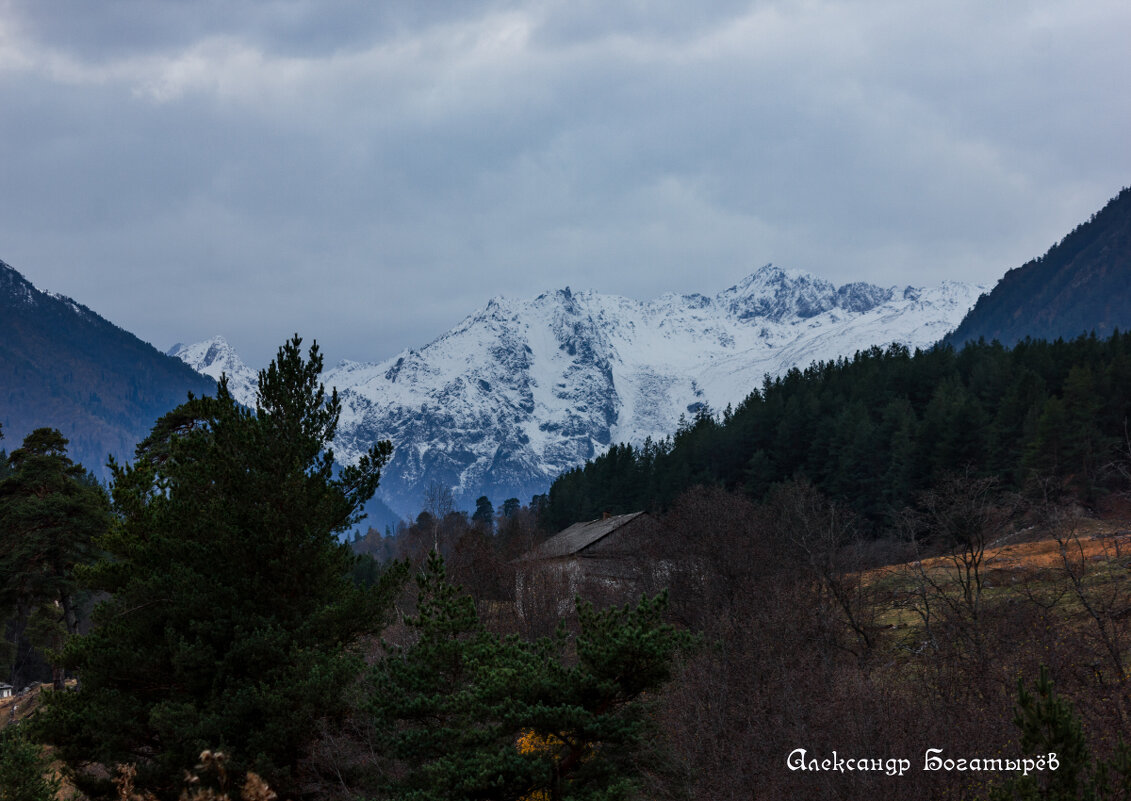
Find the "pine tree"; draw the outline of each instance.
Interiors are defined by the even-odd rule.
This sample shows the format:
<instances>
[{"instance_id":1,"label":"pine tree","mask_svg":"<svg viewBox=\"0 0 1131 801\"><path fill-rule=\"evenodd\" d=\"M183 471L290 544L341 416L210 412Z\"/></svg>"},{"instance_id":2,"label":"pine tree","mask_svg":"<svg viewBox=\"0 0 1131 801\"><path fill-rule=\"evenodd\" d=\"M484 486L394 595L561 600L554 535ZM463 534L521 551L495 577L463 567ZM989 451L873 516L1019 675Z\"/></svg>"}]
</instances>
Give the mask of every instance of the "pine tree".
<instances>
[{"instance_id":1,"label":"pine tree","mask_svg":"<svg viewBox=\"0 0 1131 801\"><path fill-rule=\"evenodd\" d=\"M78 693L51 694L39 718L42 731L69 764L137 762L137 786L173 798L184 771L205 748L224 748L234 773L253 769L282 792L292 785L293 771L321 721L344 711L343 689L359 674L361 661L351 648L359 636L380 628L392 578L367 591L349 579L354 557L335 537L356 520L356 512L374 492L392 447L384 441L336 476L328 442L333 438L341 407L335 391L328 395L318 381L322 361L315 344L304 360L297 335L280 349L274 362L260 373L256 410L244 409L233 400L222 377L215 397L192 398L159 420L129 466L112 465L117 525L99 542L106 555L85 574L91 587L111 596L94 610L94 631L69 641L64 658L81 675Z\"/></svg>"},{"instance_id":2,"label":"pine tree","mask_svg":"<svg viewBox=\"0 0 1131 801\"><path fill-rule=\"evenodd\" d=\"M19 725L11 725L0 731L0 801L55 801L60 791L61 781L50 772L50 760L39 745L29 741Z\"/></svg>"},{"instance_id":3,"label":"pine tree","mask_svg":"<svg viewBox=\"0 0 1131 801\"><path fill-rule=\"evenodd\" d=\"M1018 680L1018 703L1013 721L1021 732L1021 747L1025 754L1043 757L1054 753L1057 763L1055 769L1009 780L990 794L990 801L1101 801L1106 799L1125 798L1131 793L1131 750L1120 739L1114 759L1111 763L1093 760L1079 719L1075 714L1070 703L1057 695L1047 667L1042 665L1033 692L1027 690L1022 681Z\"/></svg>"},{"instance_id":4,"label":"pine tree","mask_svg":"<svg viewBox=\"0 0 1131 801\"><path fill-rule=\"evenodd\" d=\"M0 483L0 606L15 610L16 657L20 650L20 641L34 618L33 632L39 632L35 646L60 646L64 637L78 633L78 589L75 577L76 565L93 560L94 540L110 526L110 510L107 495L80 465L73 463L66 453L67 440L55 429L41 428L29 433L21 446L8 457L10 472ZM53 671L57 690L63 687L63 670L57 665ZM28 677L18 676L20 683Z\"/></svg>"},{"instance_id":5,"label":"pine tree","mask_svg":"<svg viewBox=\"0 0 1131 801\"><path fill-rule=\"evenodd\" d=\"M487 496L480 496L476 502L476 507L471 519L473 523L479 528L487 532L493 531L495 514L493 505Z\"/></svg>"},{"instance_id":6,"label":"pine tree","mask_svg":"<svg viewBox=\"0 0 1131 801\"><path fill-rule=\"evenodd\" d=\"M397 762L390 774L400 776L388 789L389 797L399 799L497 799L501 801L538 798L547 801L625 798L637 769L634 760L649 726L643 695L667 681L674 653L688 644L688 636L660 622L666 599L643 599L638 606L600 611L579 603L580 634L572 643L564 632L533 642L490 634L478 619L473 601L448 582L442 560L433 552L419 582L418 614L406 621L417 638L414 645L394 649L374 668L371 710L381 739ZM576 658L565 658L572 648Z\"/></svg>"}]
</instances>

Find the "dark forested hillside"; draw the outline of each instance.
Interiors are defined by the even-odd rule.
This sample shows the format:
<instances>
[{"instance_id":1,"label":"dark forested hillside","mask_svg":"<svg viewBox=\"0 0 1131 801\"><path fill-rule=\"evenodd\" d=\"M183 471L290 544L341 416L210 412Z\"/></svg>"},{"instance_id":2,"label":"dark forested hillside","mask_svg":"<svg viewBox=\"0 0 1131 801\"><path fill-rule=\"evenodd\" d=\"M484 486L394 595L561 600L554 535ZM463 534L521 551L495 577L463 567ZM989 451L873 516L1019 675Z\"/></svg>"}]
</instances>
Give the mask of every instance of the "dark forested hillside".
<instances>
[{"instance_id":1,"label":"dark forested hillside","mask_svg":"<svg viewBox=\"0 0 1131 801\"><path fill-rule=\"evenodd\" d=\"M958 327L945 341L957 347L966 342L983 338L1011 345L1027 337L1046 339L1071 338L1094 330L1099 336L1108 336L1116 329L1131 329L1131 188L1126 188L1088 221L1078 227L1041 257L1008 272L989 294L983 296Z\"/></svg>"},{"instance_id":2,"label":"dark forested hillside","mask_svg":"<svg viewBox=\"0 0 1131 801\"><path fill-rule=\"evenodd\" d=\"M8 265L0 261L0 419L7 442L18 444L28 432L40 427L57 428L70 442L70 455L99 475L109 453L121 458L132 458L134 446L146 435L154 420L185 399L187 392L214 393L215 383L74 301L40 291Z\"/></svg>"},{"instance_id":3,"label":"dark forested hillside","mask_svg":"<svg viewBox=\"0 0 1131 801\"><path fill-rule=\"evenodd\" d=\"M760 500L773 484L800 476L876 523L952 472L999 477L1007 487L1039 487L1046 493L1072 494L1085 502L1094 502L1111 482L1119 480L1127 458L1126 424L1131 410L1131 334L1124 333L1102 340L1090 335L1068 342L1023 341L1013 348L979 342L957 351L946 345L913 354L903 347L874 348L847 360L819 364L767 381L738 407L720 415L701 414L668 441L637 448L624 444L560 477L551 487L545 522L552 530L605 513L665 509L681 492L697 484L723 486Z\"/></svg>"}]
</instances>

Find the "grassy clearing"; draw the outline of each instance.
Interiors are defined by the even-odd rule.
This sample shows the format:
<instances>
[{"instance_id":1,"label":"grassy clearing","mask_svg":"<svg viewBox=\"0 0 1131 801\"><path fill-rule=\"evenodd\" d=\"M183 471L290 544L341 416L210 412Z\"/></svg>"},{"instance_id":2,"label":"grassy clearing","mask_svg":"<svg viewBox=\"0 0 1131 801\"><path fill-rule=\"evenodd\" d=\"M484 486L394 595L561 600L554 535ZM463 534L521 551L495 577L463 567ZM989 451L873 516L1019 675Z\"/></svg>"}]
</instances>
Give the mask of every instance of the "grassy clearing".
<instances>
[{"instance_id":1,"label":"grassy clearing","mask_svg":"<svg viewBox=\"0 0 1131 801\"><path fill-rule=\"evenodd\" d=\"M989 544L979 558L963 558L961 554L946 554L866 571L859 576L860 586L878 606L874 622L900 644L915 636L924 625L920 611L926 594L938 602L943 593L957 603L992 611L995 605L1022 601L1057 607L1068 625L1082 624L1088 613L1082 597L1101 596L1107 600L1121 597L1131 609L1131 525L1127 520L1100 520L1079 517L1057 533L1028 531L1029 540Z\"/></svg>"}]
</instances>

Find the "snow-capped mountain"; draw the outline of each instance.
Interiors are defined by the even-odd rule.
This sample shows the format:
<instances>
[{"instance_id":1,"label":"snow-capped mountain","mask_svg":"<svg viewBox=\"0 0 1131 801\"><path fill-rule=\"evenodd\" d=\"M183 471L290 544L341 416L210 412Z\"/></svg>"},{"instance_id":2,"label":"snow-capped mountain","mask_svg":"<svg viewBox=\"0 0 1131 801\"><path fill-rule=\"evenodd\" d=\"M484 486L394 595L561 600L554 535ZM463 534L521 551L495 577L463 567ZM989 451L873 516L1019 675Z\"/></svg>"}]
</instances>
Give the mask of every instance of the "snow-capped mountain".
<instances>
[{"instance_id":1,"label":"snow-capped mountain","mask_svg":"<svg viewBox=\"0 0 1131 801\"><path fill-rule=\"evenodd\" d=\"M896 341L912 348L932 345L959 322L985 288L952 282L929 288L885 288L857 282L839 287L806 273L768 265L716 296L667 294L649 302L565 288L530 299L496 298L433 342L378 363L343 362L323 373L324 384L337 387L344 408L334 449L339 461L352 462L375 440L389 438L397 451L382 480L381 495L396 510L408 516L419 510L425 488L435 481L451 487L458 502L468 509L484 493L497 503L510 496L524 500L545 490L557 474L592 457L612 443L661 439L675 432L681 415L691 416L705 406L718 410L742 400L769 375ZM255 376L219 337L170 351L207 376L227 372L234 397L253 406Z\"/></svg>"},{"instance_id":2,"label":"snow-capped mountain","mask_svg":"<svg viewBox=\"0 0 1131 801\"><path fill-rule=\"evenodd\" d=\"M251 408L255 407L258 378L258 373L245 365L236 352L221 336L215 336L210 339L191 345L178 343L169 348L166 354L180 359L202 374L218 381L223 373L227 376L229 390L235 400Z\"/></svg>"}]
</instances>

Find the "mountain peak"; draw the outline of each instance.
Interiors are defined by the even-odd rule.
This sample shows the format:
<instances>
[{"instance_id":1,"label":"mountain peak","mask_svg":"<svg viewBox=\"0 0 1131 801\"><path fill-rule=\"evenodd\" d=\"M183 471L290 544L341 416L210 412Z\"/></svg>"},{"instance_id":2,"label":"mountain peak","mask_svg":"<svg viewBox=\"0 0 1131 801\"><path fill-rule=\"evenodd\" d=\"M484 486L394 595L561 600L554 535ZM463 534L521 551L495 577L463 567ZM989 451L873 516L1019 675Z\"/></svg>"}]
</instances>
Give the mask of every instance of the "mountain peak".
<instances>
[{"instance_id":1,"label":"mountain peak","mask_svg":"<svg viewBox=\"0 0 1131 801\"><path fill-rule=\"evenodd\" d=\"M895 290L863 282L851 282L838 287L828 281L802 270L781 268L772 264L766 264L738 283L718 295L717 300L741 321L762 318L777 322L805 320L836 309L853 313L864 313L895 298Z\"/></svg>"},{"instance_id":2,"label":"mountain peak","mask_svg":"<svg viewBox=\"0 0 1131 801\"><path fill-rule=\"evenodd\" d=\"M29 304L34 303L39 292L30 281L8 264L0 260L0 300L18 301Z\"/></svg>"},{"instance_id":3,"label":"mountain peak","mask_svg":"<svg viewBox=\"0 0 1131 801\"><path fill-rule=\"evenodd\" d=\"M836 307L836 288L831 283L800 270L787 270L768 263L734 286L719 294L716 298L732 315L740 320L764 319L776 322L782 322L791 319L808 319Z\"/></svg>"},{"instance_id":4,"label":"mountain peak","mask_svg":"<svg viewBox=\"0 0 1131 801\"><path fill-rule=\"evenodd\" d=\"M167 355L175 357L183 361L199 373L217 380L223 375L227 375L229 391L238 402L248 406L255 406L259 375L244 364L234 349L227 342L223 336L215 335L209 339L190 345L176 344L167 351Z\"/></svg>"},{"instance_id":5,"label":"mountain peak","mask_svg":"<svg viewBox=\"0 0 1131 801\"><path fill-rule=\"evenodd\" d=\"M135 444L143 438L155 419L182 401L188 391L203 394L215 391L215 385L71 298L38 289L11 266L0 261L0 342L0 383L7 391L4 416L5 436L17 443L33 429L46 426L59 429L70 442L70 457L97 473L109 452L121 461L131 458Z\"/></svg>"},{"instance_id":6,"label":"mountain peak","mask_svg":"<svg viewBox=\"0 0 1131 801\"><path fill-rule=\"evenodd\" d=\"M815 282L828 283L805 271L793 268L784 268L772 263L767 263L754 271L733 286L724 291L724 294L730 293L742 295L763 291L768 287L773 287L796 282L810 283Z\"/></svg>"}]
</instances>

